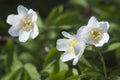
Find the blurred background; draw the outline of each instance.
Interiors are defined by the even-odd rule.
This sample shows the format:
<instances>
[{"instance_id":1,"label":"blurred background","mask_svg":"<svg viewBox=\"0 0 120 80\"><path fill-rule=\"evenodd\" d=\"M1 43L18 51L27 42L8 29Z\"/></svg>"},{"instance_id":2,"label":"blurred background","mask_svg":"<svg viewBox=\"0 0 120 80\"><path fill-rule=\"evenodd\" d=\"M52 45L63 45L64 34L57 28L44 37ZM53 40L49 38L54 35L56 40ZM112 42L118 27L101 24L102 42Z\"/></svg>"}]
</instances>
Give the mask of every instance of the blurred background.
<instances>
[{"instance_id":1,"label":"blurred background","mask_svg":"<svg viewBox=\"0 0 120 80\"><path fill-rule=\"evenodd\" d=\"M120 0L0 0L0 80L120 80ZM82 25L86 25L88 21L91 16L95 16L99 21L108 21L110 25L110 28L108 32L110 36L110 38L109 42L105 44L102 48L97 48L102 52L103 58L104 58L107 71L107 79L106 76L105 78L103 65L101 61L101 57L99 56L98 52L94 46L88 46L85 50L83 55L80 59L77 65L75 66L72 65L72 61L64 62L66 63L61 62L60 57L63 52L58 51L56 48L56 40L63 37L61 33L62 31L66 31L70 33L71 34L76 34L76 32ZM30 39L26 42L22 43L18 41L18 38L14 38L12 37L8 34L8 30L11 26L6 23L7 16L11 14L17 14L17 6L21 4L30 9L30 8L36 11L38 15L38 19L37 21L39 28L39 32L40 30L39 36L35 39L34 40Z\"/></svg>"}]
</instances>

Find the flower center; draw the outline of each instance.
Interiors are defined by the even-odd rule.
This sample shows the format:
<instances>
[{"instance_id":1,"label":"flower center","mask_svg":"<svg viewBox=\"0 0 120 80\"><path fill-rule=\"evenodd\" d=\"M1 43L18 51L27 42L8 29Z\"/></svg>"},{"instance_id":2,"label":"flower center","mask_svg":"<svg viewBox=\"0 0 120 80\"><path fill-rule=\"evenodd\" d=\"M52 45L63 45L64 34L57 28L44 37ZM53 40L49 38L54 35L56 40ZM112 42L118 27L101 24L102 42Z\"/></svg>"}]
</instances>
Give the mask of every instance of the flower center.
<instances>
[{"instance_id":1,"label":"flower center","mask_svg":"<svg viewBox=\"0 0 120 80\"><path fill-rule=\"evenodd\" d=\"M73 39L73 40L69 42L70 49L69 50L70 54L74 54L75 52L73 47L77 44L78 40L77 39Z\"/></svg>"},{"instance_id":2,"label":"flower center","mask_svg":"<svg viewBox=\"0 0 120 80\"><path fill-rule=\"evenodd\" d=\"M90 36L91 40L92 40L96 42L100 41L102 39L103 35L103 31L101 29L97 28L92 28L90 32Z\"/></svg>"},{"instance_id":3,"label":"flower center","mask_svg":"<svg viewBox=\"0 0 120 80\"><path fill-rule=\"evenodd\" d=\"M78 40L76 39L72 39L74 40L70 41L69 45L71 46L75 46L77 44Z\"/></svg>"},{"instance_id":4,"label":"flower center","mask_svg":"<svg viewBox=\"0 0 120 80\"><path fill-rule=\"evenodd\" d=\"M21 24L21 29L26 31L30 31L30 29L31 29L33 25L32 21L30 17L27 17L21 20L22 26Z\"/></svg>"},{"instance_id":5,"label":"flower center","mask_svg":"<svg viewBox=\"0 0 120 80\"><path fill-rule=\"evenodd\" d=\"M75 52L73 47L72 46L69 50L70 54L74 54Z\"/></svg>"}]
</instances>

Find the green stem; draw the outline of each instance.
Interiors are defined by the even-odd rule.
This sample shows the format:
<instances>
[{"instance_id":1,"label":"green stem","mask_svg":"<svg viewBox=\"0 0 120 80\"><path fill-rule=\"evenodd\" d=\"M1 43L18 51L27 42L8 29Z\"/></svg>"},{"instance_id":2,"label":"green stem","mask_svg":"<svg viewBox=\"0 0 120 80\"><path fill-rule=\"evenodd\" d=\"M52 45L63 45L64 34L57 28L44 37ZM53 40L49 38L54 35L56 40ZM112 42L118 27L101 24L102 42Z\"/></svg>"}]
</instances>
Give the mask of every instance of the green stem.
<instances>
[{"instance_id":1,"label":"green stem","mask_svg":"<svg viewBox=\"0 0 120 80\"><path fill-rule=\"evenodd\" d=\"M105 63L104 58L101 52L100 51L99 49L98 52L100 56L103 67L104 71L105 78L107 79L107 71Z\"/></svg>"}]
</instances>

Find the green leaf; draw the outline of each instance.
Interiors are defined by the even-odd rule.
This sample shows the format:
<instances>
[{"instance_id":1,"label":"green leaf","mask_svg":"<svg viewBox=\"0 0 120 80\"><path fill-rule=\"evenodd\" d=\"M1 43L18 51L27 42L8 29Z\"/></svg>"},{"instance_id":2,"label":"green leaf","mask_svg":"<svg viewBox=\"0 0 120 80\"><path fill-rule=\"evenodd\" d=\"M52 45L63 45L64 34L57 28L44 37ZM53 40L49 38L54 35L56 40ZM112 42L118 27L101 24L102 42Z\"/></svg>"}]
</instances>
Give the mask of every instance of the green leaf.
<instances>
[{"instance_id":1,"label":"green leaf","mask_svg":"<svg viewBox=\"0 0 120 80\"><path fill-rule=\"evenodd\" d=\"M6 75L1 79L3 80L20 80L20 79L22 72L22 63L18 60L17 55L18 54L14 53L13 58L13 64L12 62L11 72Z\"/></svg>"},{"instance_id":2,"label":"green leaf","mask_svg":"<svg viewBox=\"0 0 120 80\"><path fill-rule=\"evenodd\" d=\"M67 70L68 72L68 65L60 60L59 61L59 66L60 64L59 69L60 67L59 71L62 71Z\"/></svg>"},{"instance_id":3,"label":"green leaf","mask_svg":"<svg viewBox=\"0 0 120 80\"><path fill-rule=\"evenodd\" d=\"M78 13L76 12L71 12L67 11L69 12L65 12L60 15L59 16L54 19L56 20L53 20L53 24L61 26L62 25L68 24L72 24L77 23L78 19Z\"/></svg>"},{"instance_id":4,"label":"green leaf","mask_svg":"<svg viewBox=\"0 0 120 80\"><path fill-rule=\"evenodd\" d=\"M73 76L71 76L65 79L66 80L80 80L79 76L75 75Z\"/></svg>"},{"instance_id":5,"label":"green leaf","mask_svg":"<svg viewBox=\"0 0 120 80\"><path fill-rule=\"evenodd\" d=\"M52 48L49 52L45 58L45 64L47 64L55 60L58 60L59 59L59 55L61 54L58 54L56 48Z\"/></svg>"},{"instance_id":6,"label":"green leaf","mask_svg":"<svg viewBox=\"0 0 120 80\"><path fill-rule=\"evenodd\" d=\"M43 22L40 16L40 14L36 15L38 16L37 21L37 23L39 27L43 27Z\"/></svg>"},{"instance_id":7,"label":"green leaf","mask_svg":"<svg viewBox=\"0 0 120 80\"><path fill-rule=\"evenodd\" d=\"M30 38L27 42L23 43L20 42L21 47L26 49L32 52L37 51L38 47L37 43L33 40L31 39Z\"/></svg>"},{"instance_id":8,"label":"green leaf","mask_svg":"<svg viewBox=\"0 0 120 80\"><path fill-rule=\"evenodd\" d=\"M14 53L13 59L13 63L11 69L13 71L18 70L18 69L22 68L22 63L19 61L16 53Z\"/></svg>"},{"instance_id":9,"label":"green leaf","mask_svg":"<svg viewBox=\"0 0 120 80\"><path fill-rule=\"evenodd\" d=\"M1 80L20 80L21 75L22 73L22 69L18 69L18 70L13 71L3 77Z\"/></svg>"},{"instance_id":10,"label":"green leaf","mask_svg":"<svg viewBox=\"0 0 120 80\"><path fill-rule=\"evenodd\" d=\"M54 7L50 13L49 14L46 20L46 24L48 25L51 24L54 19L59 15L60 15L60 14L63 10L63 6L61 5L57 7Z\"/></svg>"},{"instance_id":11,"label":"green leaf","mask_svg":"<svg viewBox=\"0 0 120 80\"><path fill-rule=\"evenodd\" d=\"M111 51L116 49L120 47L120 42L115 42L117 43L111 43L113 44L109 45L107 51Z\"/></svg>"},{"instance_id":12,"label":"green leaf","mask_svg":"<svg viewBox=\"0 0 120 80\"><path fill-rule=\"evenodd\" d=\"M70 0L70 3L73 4L82 6L86 8L87 6L88 8L88 5L87 0Z\"/></svg>"},{"instance_id":13,"label":"green leaf","mask_svg":"<svg viewBox=\"0 0 120 80\"><path fill-rule=\"evenodd\" d=\"M83 54L81 58L80 57L80 62L84 64L88 67L92 68L92 64L90 64L90 63L84 56Z\"/></svg>"},{"instance_id":14,"label":"green leaf","mask_svg":"<svg viewBox=\"0 0 120 80\"><path fill-rule=\"evenodd\" d=\"M40 78L40 74L38 72L36 68L33 64L29 63L27 63L27 65L26 63L24 67L29 76L30 76L31 80L42 80Z\"/></svg>"},{"instance_id":15,"label":"green leaf","mask_svg":"<svg viewBox=\"0 0 120 80\"><path fill-rule=\"evenodd\" d=\"M72 71L74 76L75 75L79 75L77 69L73 68Z\"/></svg>"},{"instance_id":16,"label":"green leaf","mask_svg":"<svg viewBox=\"0 0 120 80\"><path fill-rule=\"evenodd\" d=\"M33 57L30 53L26 52L22 52L24 53L21 53L19 57L21 61L25 63L30 61L34 58Z\"/></svg>"},{"instance_id":17,"label":"green leaf","mask_svg":"<svg viewBox=\"0 0 120 80\"><path fill-rule=\"evenodd\" d=\"M109 76L116 75L120 75L120 68L113 70L109 72Z\"/></svg>"},{"instance_id":18,"label":"green leaf","mask_svg":"<svg viewBox=\"0 0 120 80\"><path fill-rule=\"evenodd\" d=\"M120 76L111 76L109 80L120 80Z\"/></svg>"},{"instance_id":19,"label":"green leaf","mask_svg":"<svg viewBox=\"0 0 120 80\"><path fill-rule=\"evenodd\" d=\"M64 80L65 76L67 72L65 69L64 71L62 71L53 75L51 75L50 80Z\"/></svg>"}]
</instances>

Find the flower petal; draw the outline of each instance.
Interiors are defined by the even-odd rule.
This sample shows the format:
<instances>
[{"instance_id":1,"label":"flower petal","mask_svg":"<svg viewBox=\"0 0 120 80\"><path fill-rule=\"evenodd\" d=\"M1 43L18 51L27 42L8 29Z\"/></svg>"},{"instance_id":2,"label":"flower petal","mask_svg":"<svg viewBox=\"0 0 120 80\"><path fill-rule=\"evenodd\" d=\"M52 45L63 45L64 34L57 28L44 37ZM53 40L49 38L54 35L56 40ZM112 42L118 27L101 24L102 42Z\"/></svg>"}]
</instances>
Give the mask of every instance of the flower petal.
<instances>
[{"instance_id":1,"label":"flower petal","mask_svg":"<svg viewBox=\"0 0 120 80\"><path fill-rule=\"evenodd\" d=\"M29 9L28 14L32 17L32 21L35 22L37 21L37 16L36 12L31 9Z\"/></svg>"},{"instance_id":2,"label":"flower petal","mask_svg":"<svg viewBox=\"0 0 120 80\"><path fill-rule=\"evenodd\" d=\"M94 16L93 16L89 19L87 27L97 27L98 22Z\"/></svg>"},{"instance_id":3,"label":"flower petal","mask_svg":"<svg viewBox=\"0 0 120 80\"><path fill-rule=\"evenodd\" d=\"M31 38L33 39L37 37L39 33L39 31L38 26L34 23L33 29L31 33Z\"/></svg>"},{"instance_id":4,"label":"flower petal","mask_svg":"<svg viewBox=\"0 0 120 80\"><path fill-rule=\"evenodd\" d=\"M102 21L100 22L99 23L99 28L103 28L101 29L105 32L107 32L108 28L109 30L109 26L108 22L103 21L105 22Z\"/></svg>"},{"instance_id":5,"label":"flower petal","mask_svg":"<svg viewBox=\"0 0 120 80\"><path fill-rule=\"evenodd\" d=\"M19 32L20 28L19 26L13 26L9 28L8 33L12 36L14 37L19 36Z\"/></svg>"},{"instance_id":6,"label":"flower petal","mask_svg":"<svg viewBox=\"0 0 120 80\"><path fill-rule=\"evenodd\" d=\"M19 5L17 8L18 14L24 16L27 14L28 10L27 8L22 5Z\"/></svg>"},{"instance_id":7,"label":"flower petal","mask_svg":"<svg viewBox=\"0 0 120 80\"><path fill-rule=\"evenodd\" d=\"M78 62L79 58L77 56L73 61L72 65L74 65L75 66Z\"/></svg>"},{"instance_id":8,"label":"flower petal","mask_svg":"<svg viewBox=\"0 0 120 80\"><path fill-rule=\"evenodd\" d=\"M79 41L81 42L74 47L76 57L75 58L73 61L73 65L76 65L79 59L82 55L86 47L86 45L83 41Z\"/></svg>"},{"instance_id":9,"label":"flower petal","mask_svg":"<svg viewBox=\"0 0 120 80\"><path fill-rule=\"evenodd\" d=\"M74 37L67 32L63 31L62 34L64 37L69 38Z\"/></svg>"},{"instance_id":10,"label":"flower petal","mask_svg":"<svg viewBox=\"0 0 120 80\"><path fill-rule=\"evenodd\" d=\"M82 28L81 26L77 32L77 36L76 34L77 39L81 42L81 40L82 40L87 43L90 42L89 36L89 32L90 30L91 29L87 28L87 26L82 26Z\"/></svg>"},{"instance_id":11,"label":"flower petal","mask_svg":"<svg viewBox=\"0 0 120 80\"><path fill-rule=\"evenodd\" d=\"M64 62L68 61L74 58L75 56L73 54L67 53L63 53L60 59Z\"/></svg>"},{"instance_id":12,"label":"flower petal","mask_svg":"<svg viewBox=\"0 0 120 80\"><path fill-rule=\"evenodd\" d=\"M67 39L58 39L57 42L57 46L56 46L59 51L66 51L69 47L69 40Z\"/></svg>"},{"instance_id":13,"label":"flower petal","mask_svg":"<svg viewBox=\"0 0 120 80\"><path fill-rule=\"evenodd\" d=\"M26 42L28 39L31 31L27 32L27 31L20 30L19 35L19 41L24 42Z\"/></svg>"},{"instance_id":14,"label":"flower petal","mask_svg":"<svg viewBox=\"0 0 120 80\"><path fill-rule=\"evenodd\" d=\"M74 46L75 55L78 56L78 55L82 55L83 53L80 54L80 52L84 52L84 50L86 46L85 41L84 43L81 39L81 42L80 40L78 44Z\"/></svg>"},{"instance_id":15,"label":"flower petal","mask_svg":"<svg viewBox=\"0 0 120 80\"><path fill-rule=\"evenodd\" d=\"M109 39L109 37L108 33L104 33L102 40L98 43L97 44L93 44L97 47L101 47L105 44L103 43L107 43Z\"/></svg>"},{"instance_id":16,"label":"flower petal","mask_svg":"<svg viewBox=\"0 0 120 80\"><path fill-rule=\"evenodd\" d=\"M15 25L19 23L21 18L19 15L12 15L14 14L10 15L7 17L7 23L11 25Z\"/></svg>"}]
</instances>

